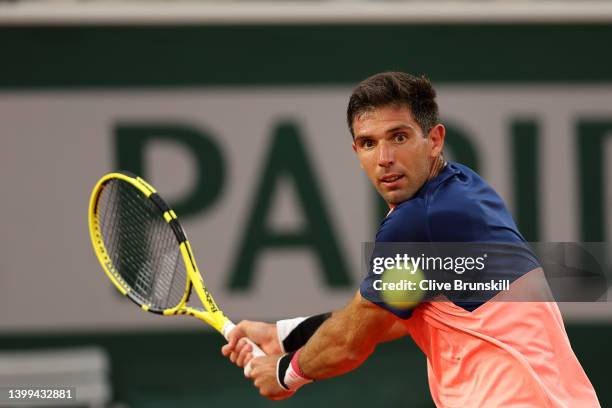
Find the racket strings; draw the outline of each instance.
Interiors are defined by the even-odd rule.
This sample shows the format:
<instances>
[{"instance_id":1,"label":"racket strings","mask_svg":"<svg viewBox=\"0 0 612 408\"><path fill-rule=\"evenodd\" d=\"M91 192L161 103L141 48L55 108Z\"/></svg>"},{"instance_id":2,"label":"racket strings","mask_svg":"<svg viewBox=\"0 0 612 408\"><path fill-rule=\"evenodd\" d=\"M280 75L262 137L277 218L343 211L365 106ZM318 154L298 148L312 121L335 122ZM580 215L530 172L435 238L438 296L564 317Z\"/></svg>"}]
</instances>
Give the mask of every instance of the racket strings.
<instances>
[{"instance_id":1,"label":"racket strings","mask_svg":"<svg viewBox=\"0 0 612 408\"><path fill-rule=\"evenodd\" d=\"M136 253L136 260L130 257L131 253L128 252L128 261L133 261L142 263L143 267L138 274L134 275L136 280L132 284L137 290L138 294L149 301L150 303L164 307L171 307L178 302L169 305L168 300L172 298L172 291L168 281L168 272L172 261L170 252L165 249L169 248L177 254L179 254L173 234L167 233L168 228L165 221L160 220L156 208L150 212L148 221L152 220L155 222L136 223L136 226L148 225L149 232L138 228L135 232L139 237L143 237L148 234L159 239L147 242L149 248L148 253L153 254L162 254L162 257L157 259L148 257L142 257L140 253ZM138 214L134 211L135 206L128 201L127 212L127 216L131 219L138 219ZM142 201L138 204L149 203L143 196L136 196ZM179 290L177 302L182 295ZM176 263L177 257L173 257Z\"/></svg>"},{"instance_id":2,"label":"racket strings","mask_svg":"<svg viewBox=\"0 0 612 408\"><path fill-rule=\"evenodd\" d=\"M143 251L134 251L132 247L124 244L130 241L126 239L125 219L135 216L131 211L132 206L125 198L115 205L111 207L113 213L111 225L109 227L109 231L117 231L120 233L111 235L111 244L110 249L114 256L112 256L115 265L120 265L119 271L122 276L130 287L138 289L138 293L146 297L150 297L151 287L151 276L148 274L128 274L121 272L132 264L137 262L146 263L146 258L143 258ZM141 241L146 232L135 223L132 227L131 236L127 238L139 237L140 239L135 241ZM125 194L121 192L111 191L112 197L116 200L115 196ZM117 190L119 184L114 183L114 190Z\"/></svg>"},{"instance_id":3,"label":"racket strings","mask_svg":"<svg viewBox=\"0 0 612 408\"><path fill-rule=\"evenodd\" d=\"M144 263L144 268L140 270L142 272L135 275L136 280L135 285L139 290L139 294L152 303L161 303L162 298L168 299L171 293L168 278L168 271L170 270L171 252L179 253L174 235L167 233L168 227L165 221L159 219L156 208L149 214L153 220L149 225L150 231L137 230L137 234L142 238L146 234L159 238L146 243L150 248L148 252L152 254L162 254L160 265L160 259L140 257L139 252L135 261ZM132 219L138 219L139 214L135 211L135 206L128 202L127 215ZM142 200L140 204L149 202L143 196L136 196ZM144 225L148 225L145 223L136 223L137 226ZM171 251L166 251L168 247Z\"/></svg>"},{"instance_id":4,"label":"racket strings","mask_svg":"<svg viewBox=\"0 0 612 408\"><path fill-rule=\"evenodd\" d=\"M98 217L105 246L114 267L114 271L139 302L156 309L166 309L174 307L179 304L185 293L187 278L186 270L175 235L154 203L129 183L119 180L110 180L99 197L98 209Z\"/></svg>"}]
</instances>

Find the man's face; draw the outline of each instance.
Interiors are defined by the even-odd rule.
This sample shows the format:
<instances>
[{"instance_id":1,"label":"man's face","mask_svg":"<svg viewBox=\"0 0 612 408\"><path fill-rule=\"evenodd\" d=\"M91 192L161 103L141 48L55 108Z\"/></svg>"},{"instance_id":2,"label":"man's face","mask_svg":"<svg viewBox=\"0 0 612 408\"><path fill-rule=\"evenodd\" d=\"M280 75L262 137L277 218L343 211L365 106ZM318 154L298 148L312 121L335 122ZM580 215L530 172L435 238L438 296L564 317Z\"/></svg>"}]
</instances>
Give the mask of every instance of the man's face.
<instances>
[{"instance_id":1,"label":"man's face","mask_svg":"<svg viewBox=\"0 0 612 408\"><path fill-rule=\"evenodd\" d=\"M441 154L444 137L444 126L436 125L429 133L429 137L425 137L421 128L414 119L408 107L402 106L385 106L367 112L355 118L353 122L354 143L353 147L362 167L375 187L391 208L412 197L428 179L433 161Z\"/></svg>"}]
</instances>

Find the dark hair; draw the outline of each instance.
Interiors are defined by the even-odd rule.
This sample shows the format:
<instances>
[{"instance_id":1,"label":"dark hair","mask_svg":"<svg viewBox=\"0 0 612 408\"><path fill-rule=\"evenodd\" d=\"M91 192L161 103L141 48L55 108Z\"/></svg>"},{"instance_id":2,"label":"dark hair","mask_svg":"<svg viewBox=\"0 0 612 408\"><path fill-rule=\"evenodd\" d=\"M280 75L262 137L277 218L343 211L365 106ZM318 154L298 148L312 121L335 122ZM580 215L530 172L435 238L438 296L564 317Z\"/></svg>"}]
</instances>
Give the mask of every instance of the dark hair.
<instances>
[{"instance_id":1,"label":"dark hair","mask_svg":"<svg viewBox=\"0 0 612 408\"><path fill-rule=\"evenodd\" d=\"M347 109L347 121L351 134L354 138L353 127L353 120L358 116L368 111L378 108L391 105L408 107L416 121L426 135L439 121L439 113L437 104L435 100L436 93L428 79L423 76L417 77L403 72L384 72L372 76L359 83L350 97Z\"/></svg>"}]
</instances>

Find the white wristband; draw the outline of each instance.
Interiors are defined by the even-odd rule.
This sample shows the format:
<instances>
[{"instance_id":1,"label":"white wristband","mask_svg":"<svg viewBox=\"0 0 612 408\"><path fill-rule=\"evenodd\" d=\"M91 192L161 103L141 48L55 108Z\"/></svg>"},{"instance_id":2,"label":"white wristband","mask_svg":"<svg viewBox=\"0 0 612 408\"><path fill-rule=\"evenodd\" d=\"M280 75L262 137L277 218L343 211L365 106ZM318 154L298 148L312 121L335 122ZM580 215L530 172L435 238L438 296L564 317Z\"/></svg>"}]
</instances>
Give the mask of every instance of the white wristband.
<instances>
[{"instance_id":1,"label":"white wristband","mask_svg":"<svg viewBox=\"0 0 612 408\"><path fill-rule=\"evenodd\" d=\"M291 332L301 323L309 317L298 317L296 318L280 320L276 322L277 334L280 347L283 353L287 352L284 348L284 341Z\"/></svg>"}]
</instances>

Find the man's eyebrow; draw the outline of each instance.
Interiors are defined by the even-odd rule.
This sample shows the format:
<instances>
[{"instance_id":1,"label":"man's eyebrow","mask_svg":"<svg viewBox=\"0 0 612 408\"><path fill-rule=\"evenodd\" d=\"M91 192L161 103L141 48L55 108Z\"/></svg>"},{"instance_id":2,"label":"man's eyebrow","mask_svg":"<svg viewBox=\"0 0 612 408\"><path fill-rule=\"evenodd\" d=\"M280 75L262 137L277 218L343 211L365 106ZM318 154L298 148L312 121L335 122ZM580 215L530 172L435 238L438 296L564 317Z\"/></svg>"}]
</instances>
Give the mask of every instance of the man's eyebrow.
<instances>
[{"instance_id":1,"label":"man's eyebrow","mask_svg":"<svg viewBox=\"0 0 612 408\"><path fill-rule=\"evenodd\" d=\"M363 134L359 135L356 135L354 140L355 140L356 143L357 141L371 138L372 137L368 134Z\"/></svg>"},{"instance_id":2,"label":"man's eyebrow","mask_svg":"<svg viewBox=\"0 0 612 408\"><path fill-rule=\"evenodd\" d=\"M401 130L410 130L414 131L416 130L413 126L408 124L409 125L401 124L403 125L399 125L385 131L385 133L392 133Z\"/></svg>"},{"instance_id":3,"label":"man's eyebrow","mask_svg":"<svg viewBox=\"0 0 612 408\"><path fill-rule=\"evenodd\" d=\"M407 130L416 131L415 127L409 124L402 124L393 127L384 131L387 134L396 132L400 130ZM357 140L370 138L373 137L369 134L362 134L358 135L355 135L354 140L357 141Z\"/></svg>"}]
</instances>

